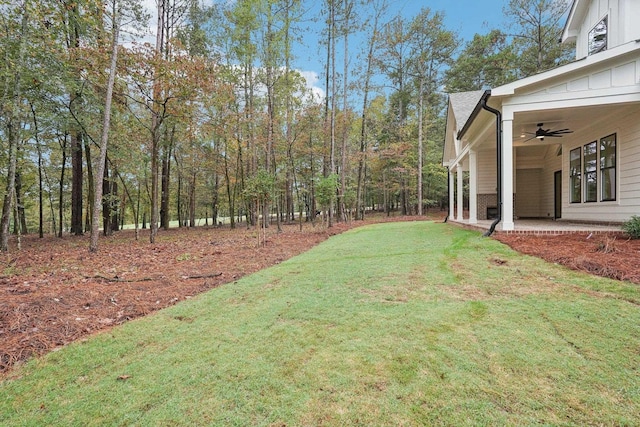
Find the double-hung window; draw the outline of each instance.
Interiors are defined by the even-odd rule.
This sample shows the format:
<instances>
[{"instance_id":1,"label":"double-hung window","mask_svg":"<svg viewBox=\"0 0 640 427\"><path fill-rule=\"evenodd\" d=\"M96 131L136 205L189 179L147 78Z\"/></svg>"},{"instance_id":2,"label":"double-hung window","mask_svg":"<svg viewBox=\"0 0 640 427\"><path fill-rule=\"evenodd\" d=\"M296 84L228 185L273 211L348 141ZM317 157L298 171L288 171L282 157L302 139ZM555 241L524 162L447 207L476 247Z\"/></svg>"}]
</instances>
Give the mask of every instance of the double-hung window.
<instances>
[{"instance_id":1,"label":"double-hung window","mask_svg":"<svg viewBox=\"0 0 640 427\"><path fill-rule=\"evenodd\" d=\"M597 202L597 168L598 164L597 153L597 141L584 145L584 202Z\"/></svg>"},{"instance_id":2,"label":"double-hung window","mask_svg":"<svg viewBox=\"0 0 640 427\"><path fill-rule=\"evenodd\" d=\"M570 151L569 165L570 193L570 203L608 201L616 201L616 133L605 137L576 148Z\"/></svg>"},{"instance_id":3,"label":"double-hung window","mask_svg":"<svg viewBox=\"0 0 640 427\"><path fill-rule=\"evenodd\" d=\"M582 155L581 146L570 151L570 199L571 203L581 203L581 161Z\"/></svg>"},{"instance_id":4,"label":"double-hung window","mask_svg":"<svg viewBox=\"0 0 640 427\"><path fill-rule=\"evenodd\" d=\"M601 201L612 201L616 200L616 133L600 139L600 153L601 197Z\"/></svg>"}]
</instances>

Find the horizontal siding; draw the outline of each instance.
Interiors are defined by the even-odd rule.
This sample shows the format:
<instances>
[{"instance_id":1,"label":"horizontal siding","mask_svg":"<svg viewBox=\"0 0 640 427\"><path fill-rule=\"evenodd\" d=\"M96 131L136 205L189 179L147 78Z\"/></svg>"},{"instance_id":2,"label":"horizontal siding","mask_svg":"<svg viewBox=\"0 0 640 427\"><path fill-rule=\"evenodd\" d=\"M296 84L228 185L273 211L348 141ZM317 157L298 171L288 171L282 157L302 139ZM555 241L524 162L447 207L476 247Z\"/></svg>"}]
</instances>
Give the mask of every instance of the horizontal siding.
<instances>
[{"instance_id":1,"label":"horizontal siding","mask_svg":"<svg viewBox=\"0 0 640 427\"><path fill-rule=\"evenodd\" d=\"M613 122L593 127L599 129L597 134L586 131L581 133L581 141L592 140L616 133L617 137L617 171L618 189L617 200L613 202L583 203L569 203L568 196L568 176L567 172L569 165L568 154L571 149L581 145L581 143L575 142L565 148L565 153L563 157L563 190L567 190L563 197L563 218L588 221L611 221L620 222L628 220L630 215L640 215L640 107L634 106L629 108L628 113L619 117Z\"/></svg>"},{"instance_id":2,"label":"horizontal siding","mask_svg":"<svg viewBox=\"0 0 640 427\"><path fill-rule=\"evenodd\" d=\"M554 216L554 173L557 171L562 170L562 155L558 156L557 154L558 146L550 146L544 158L544 165L541 176L540 211L541 216L553 218ZM566 173L563 173L563 186L562 190L563 194L563 199L568 190L568 186L564 185Z\"/></svg>"},{"instance_id":3,"label":"horizontal siding","mask_svg":"<svg viewBox=\"0 0 640 427\"><path fill-rule=\"evenodd\" d=\"M478 178L478 189L477 187L478 194L496 194L497 175L496 152L494 151L479 151L477 154Z\"/></svg>"},{"instance_id":4,"label":"horizontal siding","mask_svg":"<svg viewBox=\"0 0 640 427\"><path fill-rule=\"evenodd\" d=\"M636 211L635 214L640 214L640 112L637 108L635 112L621 119L619 127L618 140L619 146L619 191L620 205Z\"/></svg>"},{"instance_id":5,"label":"horizontal siding","mask_svg":"<svg viewBox=\"0 0 640 427\"><path fill-rule=\"evenodd\" d=\"M542 169L521 169L516 171L516 196L515 211L516 217L541 217L540 202Z\"/></svg>"}]
</instances>

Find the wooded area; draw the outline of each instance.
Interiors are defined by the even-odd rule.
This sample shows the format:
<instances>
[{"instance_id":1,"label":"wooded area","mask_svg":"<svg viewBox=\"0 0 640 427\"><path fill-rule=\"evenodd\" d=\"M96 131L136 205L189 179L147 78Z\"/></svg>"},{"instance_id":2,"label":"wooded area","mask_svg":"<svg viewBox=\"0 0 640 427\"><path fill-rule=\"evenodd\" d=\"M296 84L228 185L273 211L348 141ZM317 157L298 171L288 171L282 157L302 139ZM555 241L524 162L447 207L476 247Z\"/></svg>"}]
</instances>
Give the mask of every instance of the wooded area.
<instances>
[{"instance_id":1,"label":"wooded area","mask_svg":"<svg viewBox=\"0 0 640 427\"><path fill-rule=\"evenodd\" d=\"M370 209L421 215L425 207L444 206L447 196L447 172L441 165L446 93L494 86L557 66L569 59L569 48L561 48L557 42L567 4L558 0L511 0L503 11L511 24L509 31L491 30L466 43L443 23L443 14L424 7L411 18L389 15L385 0L322 0L320 17L312 15L310 2L295 0L246 0L240 1L158 0L154 43L142 43L150 17L136 0L0 0L0 182L3 200L0 228L0 250L9 250L9 235L30 233L75 234L92 233L90 249L96 251L100 226L106 235L128 224L149 229L150 242L173 221L191 228L203 217L207 225L245 222L250 226L271 219L278 228L283 221L312 220L320 213L325 224L362 218ZM300 49L318 49L324 59L322 96L310 89L296 61ZM303 46L303 33L317 30L320 46Z\"/></svg>"}]
</instances>

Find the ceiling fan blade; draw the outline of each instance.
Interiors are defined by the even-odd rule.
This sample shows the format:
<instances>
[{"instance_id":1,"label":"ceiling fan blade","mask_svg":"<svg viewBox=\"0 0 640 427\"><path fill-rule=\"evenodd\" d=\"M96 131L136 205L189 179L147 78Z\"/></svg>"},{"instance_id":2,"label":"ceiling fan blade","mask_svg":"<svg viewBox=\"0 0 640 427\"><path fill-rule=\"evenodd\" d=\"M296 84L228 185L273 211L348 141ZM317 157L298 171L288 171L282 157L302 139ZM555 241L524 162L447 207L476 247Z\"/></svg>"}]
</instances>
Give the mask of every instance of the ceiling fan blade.
<instances>
[{"instance_id":1,"label":"ceiling fan blade","mask_svg":"<svg viewBox=\"0 0 640 427\"><path fill-rule=\"evenodd\" d=\"M522 142L527 142L529 141L537 138L537 136L533 136L529 138Z\"/></svg>"}]
</instances>

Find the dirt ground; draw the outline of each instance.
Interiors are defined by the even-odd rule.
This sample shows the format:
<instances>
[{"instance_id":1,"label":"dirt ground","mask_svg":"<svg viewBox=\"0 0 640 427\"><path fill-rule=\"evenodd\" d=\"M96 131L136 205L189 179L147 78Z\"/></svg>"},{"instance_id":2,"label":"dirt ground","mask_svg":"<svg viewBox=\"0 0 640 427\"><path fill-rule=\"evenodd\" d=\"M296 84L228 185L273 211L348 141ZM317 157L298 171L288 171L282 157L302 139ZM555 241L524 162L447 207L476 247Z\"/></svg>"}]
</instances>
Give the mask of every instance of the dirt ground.
<instances>
[{"instance_id":1,"label":"dirt ground","mask_svg":"<svg viewBox=\"0 0 640 427\"><path fill-rule=\"evenodd\" d=\"M89 236L45 237L23 236L19 252L14 239L10 252L0 255L0 374L32 356L41 354L99 331L166 307L205 291L285 260L309 249L331 236L363 223L350 223L340 223L329 229L316 225L305 224L302 230L297 225L285 225L279 234L274 225L266 231L266 243L261 245L258 231L241 227L235 229L206 227L161 231L154 245L148 242L148 231L142 230L138 242L131 231L118 232L115 236L100 239L98 253L88 253ZM575 268L617 279L640 283L640 241L630 241L623 238L603 235L577 235L536 237L517 235L495 237L516 250ZM387 220L414 220L418 218L396 217Z\"/></svg>"}]
</instances>

